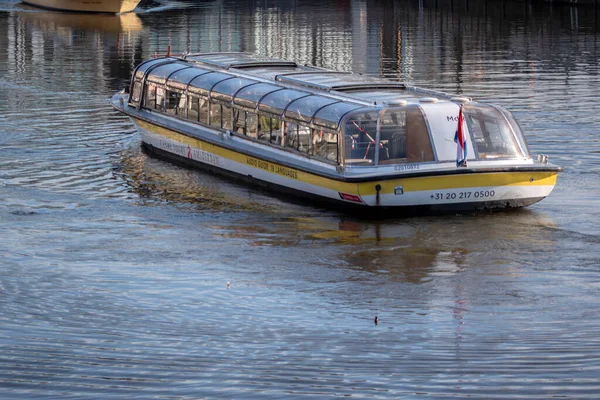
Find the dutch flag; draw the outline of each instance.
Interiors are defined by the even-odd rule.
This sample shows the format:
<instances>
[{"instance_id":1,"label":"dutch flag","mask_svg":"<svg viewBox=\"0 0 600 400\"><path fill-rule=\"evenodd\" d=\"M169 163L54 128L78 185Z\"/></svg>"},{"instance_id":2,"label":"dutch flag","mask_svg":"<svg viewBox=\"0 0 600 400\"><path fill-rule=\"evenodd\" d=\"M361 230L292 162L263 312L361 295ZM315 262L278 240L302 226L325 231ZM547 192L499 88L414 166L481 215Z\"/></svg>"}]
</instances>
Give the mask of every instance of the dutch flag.
<instances>
[{"instance_id":1,"label":"dutch flag","mask_svg":"<svg viewBox=\"0 0 600 400\"><path fill-rule=\"evenodd\" d=\"M457 130L455 134L454 141L457 145L457 154L456 163L457 167L466 166L467 152L467 146L464 128L464 121L462 107L464 106L460 105L458 120L458 125Z\"/></svg>"}]
</instances>

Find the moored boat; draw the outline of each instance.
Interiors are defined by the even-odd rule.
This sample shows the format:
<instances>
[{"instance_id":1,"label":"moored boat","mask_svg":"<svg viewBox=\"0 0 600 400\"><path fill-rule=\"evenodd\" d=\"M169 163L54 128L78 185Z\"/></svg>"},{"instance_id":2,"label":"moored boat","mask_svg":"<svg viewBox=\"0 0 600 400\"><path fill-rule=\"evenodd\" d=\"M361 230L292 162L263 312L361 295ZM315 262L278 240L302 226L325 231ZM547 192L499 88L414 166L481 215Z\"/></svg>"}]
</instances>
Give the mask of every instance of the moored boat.
<instances>
[{"instance_id":1,"label":"moored boat","mask_svg":"<svg viewBox=\"0 0 600 400\"><path fill-rule=\"evenodd\" d=\"M143 146L149 151L172 159L207 168L279 190L354 209L412 211L460 211L528 206L548 196L554 187L561 168L549 163L546 156L532 157L521 129L511 113L502 107L414 87L405 84L325 69L244 53L207 53L155 58L141 63L134 72L129 90L113 95L112 106L130 117L141 135Z\"/></svg>"},{"instance_id":2,"label":"moored boat","mask_svg":"<svg viewBox=\"0 0 600 400\"><path fill-rule=\"evenodd\" d=\"M103 13L125 13L133 11L137 6L141 0L56 0L22 0L23 3L34 6L48 9L64 11L88 12Z\"/></svg>"}]
</instances>

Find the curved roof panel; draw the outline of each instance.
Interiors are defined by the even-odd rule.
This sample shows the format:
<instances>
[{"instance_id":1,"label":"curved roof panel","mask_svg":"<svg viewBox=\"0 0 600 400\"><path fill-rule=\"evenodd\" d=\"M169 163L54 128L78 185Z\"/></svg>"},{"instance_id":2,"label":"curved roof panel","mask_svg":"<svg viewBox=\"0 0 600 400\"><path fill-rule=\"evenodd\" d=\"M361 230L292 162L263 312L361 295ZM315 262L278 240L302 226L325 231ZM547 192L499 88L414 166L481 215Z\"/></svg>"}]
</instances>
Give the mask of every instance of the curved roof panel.
<instances>
[{"instance_id":1,"label":"curved roof panel","mask_svg":"<svg viewBox=\"0 0 600 400\"><path fill-rule=\"evenodd\" d=\"M209 72L211 73L204 74L193 79L190 84L189 90L203 95L207 96L212 88L218 83L227 79L233 79L234 77L229 74L218 72Z\"/></svg>"},{"instance_id":2,"label":"curved roof panel","mask_svg":"<svg viewBox=\"0 0 600 400\"><path fill-rule=\"evenodd\" d=\"M262 97L269 93L284 89L281 87L265 83L259 83L249 86L245 87L236 94L233 100L234 104L236 104L251 108L256 108L257 104Z\"/></svg>"},{"instance_id":3,"label":"curved roof panel","mask_svg":"<svg viewBox=\"0 0 600 400\"><path fill-rule=\"evenodd\" d=\"M208 73L212 71L203 69L198 68L191 67L183 69L177 71L170 76L167 83L169 86L173 86L182 89L186 89L189 83L195 78Z\"/></svg>"},{"instance_id":4,"label":"curved roof panel","mask_svg":"<svg viewBox=\"0 0 600 400\"><path fill-rule=\"evenodd\" d=\"M237 77L233 77L235 78L225 80L218 83L212 88L211 93L211 97L219 100L231 102L234 95L242 88L256 84L257 82L253 80Z\"/></svg>"},{"instance_id":5,"label":"curved roof panel","mask_svg":"<svg viewBox=\"0 0 600 400\"><path fill-rule=\"evenodd\" d=\"M287 108L285 114L286 117L308 123L311 121L315 113L322 108L328 105L340 102L341 101L316 95L312 95L310 96L300 98L290 103Z\"/></svg>"},{"instance_id":6,"label":"curved roof panel","mask_svg":"<svg viewBox=\"0 0 600 400\"><path fill-rule=\"evenodd\" d=\"M333 129L337 129L342 118L347 114L352 111L365 107L358 104L343 102L338 102L326 106L318 110L314 116L314 123L325 127Z\"/></svg>"},{"instance_id":7,"label":"curved roof panel","mask_svg":"<svg viewBox=\"0 0 600 400\"><path fill-rule=\"evenodd\" d=\"M283 89L266 95L260 100L259 109L265 111L275 114L281 115L290 103L297 99L308 96L310 96L310 93L292 89Z\"/></svg>"},{"instance_id":8,"label":"curved roof panel","mask_svg":"<svg viewBox=\"0 0 600 400\"><path fill-rule=\"evenodd\" d=\"M162 64L158 64L153 68L148 71L148 81L156 83L162 84L166 83L167 78L176 71L189 68L188 64L177 62L171 62L173 63Z\"/></svg>"},{"instance_id":9,"label":"curved roof panel","mask_svg":"<svg viewBox=\"0 0 600 400\"><path fill-rule=\"evenodd\" d=\"M176 60L172 58L160 58L158 59L152 59L145 61L140 64L139 65L136 70L136 78L141 79L143 78L146 72L150 68L157 65L162 64L166 64L171 63Z\"/></svg>"}]
</instances>

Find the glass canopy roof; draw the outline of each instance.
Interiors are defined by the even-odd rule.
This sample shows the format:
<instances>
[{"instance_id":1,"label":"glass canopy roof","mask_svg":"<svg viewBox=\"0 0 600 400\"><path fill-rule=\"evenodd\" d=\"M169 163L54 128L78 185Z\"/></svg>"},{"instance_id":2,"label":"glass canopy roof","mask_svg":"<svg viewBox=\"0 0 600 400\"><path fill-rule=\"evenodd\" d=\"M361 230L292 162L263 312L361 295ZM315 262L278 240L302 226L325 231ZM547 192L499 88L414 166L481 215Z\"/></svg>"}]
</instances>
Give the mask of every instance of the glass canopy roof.
<instances>
[{"instance_id":1,"label":"glass canopy roof","mask_svg":"<svg viewBox=\"0 0 600 400\"><path fill-rule=\"evenodd\" d=\"M197 62L172 58L165 58L151 60L140 65L136 73L136 79L142 79L146 74L149 81L166 85L167 89L183 91L269 113L274 116L283 117L306 123L312 123L331 129L337 129L342 118L351 111L366 107L366 105L338 96L316 93L307 87L305 91L298 87L265 82L265 78L252 75L230 72L225 69L216 72L213 66L206 62ZM319 73L312 71L305 74L311 75L310 82L316 85L329 85L353 83L354 79L349 74ZM214 55L210 61L217 64L248 65L248 69L256 69L255 64L269 63L261 58L243 57L235 62L235 57ZM272 68L279 71L282 67L276 59ZM296 80L304 74L292 74Z\"/></svg>"},{"instance_id":2,"label":"glass canopy roof","mask_svg":"<svg viewBox=\"0 0 600 400\"><path fill-rule=\"evenodd\" d=\"M188 65L183 63L173 62L175 63L163 64L159 64L157 65L149 71L148 80L153 82L158 83L164 84L169 76L175 72L179 70L185 69L189 69L191 67Z\"/></svg>"},{"instance_id":3,"label":"glass canopy roof","mask_svg":"<svg viewBox=\"0 0 600 400\"><path fill-rule=\"evenodd\" d=\"M160 59L151 59L144 62L139 65L136 71L136 78L141 79L143 78L146 72L150 68L157 65L162 64L167 64L172 62L176 60L175 59L169 58L162 58Z\"/></svg>"}]
</instances>

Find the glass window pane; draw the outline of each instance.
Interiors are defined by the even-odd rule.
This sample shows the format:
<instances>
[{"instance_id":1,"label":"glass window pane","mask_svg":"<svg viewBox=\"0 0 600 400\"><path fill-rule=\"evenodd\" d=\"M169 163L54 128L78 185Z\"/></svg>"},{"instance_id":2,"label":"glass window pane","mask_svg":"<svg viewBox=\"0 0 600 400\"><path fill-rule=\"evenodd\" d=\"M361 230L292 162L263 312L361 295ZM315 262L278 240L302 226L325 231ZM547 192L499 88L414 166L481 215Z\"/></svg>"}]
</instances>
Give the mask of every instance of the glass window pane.
<instances>
[{"instance_id":1,"label":"glass window pane","mask_svg":"<svg viewBox=\"0 0 600 400\"><path fill-rule=\"evenodd\" d=\"M309 93L299 91L290 89L285 89L278 91L274 92L267 95L262 99L259 105L259 109L278 115L282 114L284 109L293 101L301 97L309 95Z\"/></svg>"},{"instance_id":2,"label":"glass window pane","mask_svg":"<svg viewBox=\"0 0 600 400\"><path fill-rule=\"evenodd\" d=\"M312 96L304 97L296 100L289 104L285 114L286 117L296 119L308 123L312 120L313 115L321 108L329 104L337 103L339 101L328 98L314 95Z\"/></svg>"},{"instance_id":3,"label":"glass window pane","mask_svg":"<svg viewBox=\"0 0 600 400\"><path fill-rule=\"evenodd\" d=\"M210 106L210 125L220 128L221 128L221 105L219 104L211 103Z\"/></svg>"},{"instance_id":4,"label":"glass window pane","mask_svg":"<svg viewBox=\"0 0 600 400\"><path fill-rule=\"evenodd\" d=\"M406 146L407 141L406 122L406 112L403 108L396 110L385 110L381 118L380 139L381 147L380 145L379 163L389 163L406 162L407 149Z\"/></svg>"},{"instance_id":5,"label":"glass window pane","mask_svg":"<svg viewBox=\"0 0 600 400\"><path fill-rule=\"evenodd\" d=\"M140 99L141 89L142 86L140 81L136 81L134 84L132 92L131 99L132 101L137 103Z\"/></svg>"},{"instance_id":6,"label":"glass window pane","mask_svg":"<svg viewBox=\"0 0 600 400\"><path fill-rule=\"evenodd\" d=\"M198 121L199 111L198 105L199 106L198 98L194 96L188 96L188 118L195 121Z\"/></svg>"},{"instance_id":7,"label":"glass window pane","mask_svg":"<svg viewBox=\"0 0 600 400\"><path fill-rule=\"evenodd\" d=\"M166 112L174 115L178 114L178 110L180 101L183 97L179 92L167 91L166 102ZM179 114L181 113L180 111Z\"/></svg>"},{"instance_id":8,"label":"glass window pane","mask_svg":"<svg viewBox=\"0 0 600 400\"><path fill-rule=\"evenodd\" d=\"M338 149L337 144L337 133L326 132L319 130L313 130L313 135L314 155L325 160L336 162L337 160Z\"/></svg>"},{"instance_id":9,"label":"glass window pane","mask_svg":"<svg viewBox=\"0 0 600 400\"><path fill-rule=\"evenodd\" d=\"M286 123L286 135L285 146L291 148L298 149L299 144L298 133L298 128L299 128L298 124L294 123Z\"/></svg>"},{"instance_id":10,"label":"glass window pane","mask_svg":"<svg viewBox=\"0 0 600 400\"><path fill-rule=\"evenodd\" d=\"M238 133L242 134L245 134L245 111L241 111L237 109L233 109L233 124L232 122L233 127L232 131Z\"/></svg>"},{"instance_id":11,"label":"glass window pane","mask_svg":"<svg viewBox=\"0 0 600 400\"><path fill-rule=\"evenodd\" d=\"M356 113L351 115L346 122L344 128L344 153L345 159L347 164L373 163L375 159L375 143L377 128L378 111L369 111Z\"/></svg>"},{"instance_id":12,"label":"glass window pane","mask_svg":"<svg viewBox=\"0 0 600 400\"><path fill-rule=\"evenodd\" d=\"M269 84L261 83L259 84L255 84L244 88L239 91L233 101L235 105L236 104L251 108L255 108L258 102L265 94L273 92L281 89L282 88Z\"/></svg>"},{"instance_id":13,"label":"glass window pane","mask_svg":"<svg viewBox=\"0 0 600 400\"><path fill-rule=\"evenodd\" d=\"M166 92L164 88L165 87L157 86L156 91L156 109L158 109L164 111L164 105Z\"/></svg>"},{"instance_id":14,"label":"glass window pane","mask_svg":"<svg viewBox=\"0 0 600 400\"><path fill-rule=\"evenodd\" d=\"M467 125L471 134L480 159L507 158L513 158L522 156L513 134L506 120L500 112L491 106L479 104L477 105L467 105L463 106L463 111Z\"/></svg>"},{"instance_id":15,"label":"glass window pane","mask_svg":"<svg viewBox=\"0 0 600 400\"><path fill-rule=\"evenodd\" d=\"M225 80L219 83L214 86L211 92L211 97L217 99L224 101L231 101L234 94L241 88L245 86L251 85L256 82L248 79L240 78L235 77L235 78Z\"/></svg>"},{"instance_id":16,"label":"glass window pane","mask_svg":"<svg viewBox=\"0 0 600 400\"><path fill-rule=\"evenodd\" d=\"M314 119L314 123L328 128L337 129L340 121L348 112L364 107L356 104L339 102L324 107L318 111L315 115Z\"/></svg>"},{"instance_id":17,"label":"glass window pane","mask_svg":"<svg viewBox=\"0 0 600 400\"><path fill-rule=\"evenodd\" d=\"M517 140L521 147L522 151L526 157L530 157L530 151L526 140L519 123L515 118L512 113L500 106L495 106L507 119L509 123L512 128Z\"/></svg>"},{"instance_id":18,"label":"glass window pane","mask_svg":"<svg viewBox=\"0 0 600 400\"><path fill-rule=\"evenodd\" d=\"M310 153L312 149L311 133L311 129L306 126L300 125L298 128L298 150L306 153Z\"/></svg>"},{"instance_id":19,"label":"glass window pane","mask_svg":"<svg viewBox=\"0 0 600 400\"><path fill-rule=\"evenodd\" d=\"M209 110L209 106L210 104L207 98L203 97L200 97L199 101L200 105L200 114L199 121L203 123L208 124Z\"/></svg>"},{"instance_id":20,"label":"glass window pane","mask_svg":"<svg viewBox=\"0 0 600 400\"><path fill-rule=\"evenodd\" d=\"M258 118L257 114L248 112L246 114L246 135L248 136L256 139L257 137L258 122Z\"/></svg>"},{"instance_id":21,"label":"glass window pane","mask_svg":"<svg viewBox=\"0 0 600 400\"><path fill-rule=\"evenodd\" d=\"M233 124L232 126L233 120L233 109L230 107L223 105L222 108L222 128L228 130L232 130Z\"/></svg>"},{"instance_id":22,"label":"glass window pane","mask_svg":"<svg viewBox=\"0 0 600 400\"><path fill-rule=\"evenodd\" d=\"M270 139L272 144L273 143L279 145L283 145L283 135L282 126L281 120L275 118L271 118L271 135Z\"/></svg>"},{"instance_id":23,"label":"glass window pane","mask_svg":"<svg viewBox=\"0 0 600 400\"><path fill-rule=\"evenodd\" d=\"M260 116L259 115L258 128L258 139L263 140L270 141L272 119L270 117Z\"/></svg>"},{"instance_id":24,"label":"glass window pane","mask_svg":"<svg viewBox=\"0 0 600 400\"><path fill-rule=\"evenodd\" d=\"M144 106L148 108L154 109L156 106L156 85L148 83L146 83L146 89L144 102Z\"/></svg>"}]
</instances>

